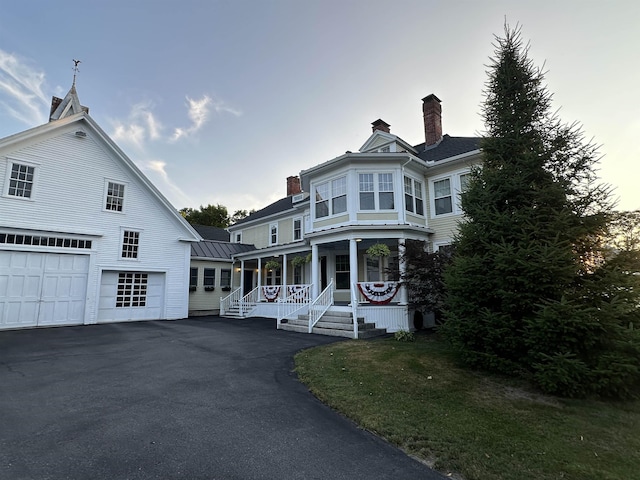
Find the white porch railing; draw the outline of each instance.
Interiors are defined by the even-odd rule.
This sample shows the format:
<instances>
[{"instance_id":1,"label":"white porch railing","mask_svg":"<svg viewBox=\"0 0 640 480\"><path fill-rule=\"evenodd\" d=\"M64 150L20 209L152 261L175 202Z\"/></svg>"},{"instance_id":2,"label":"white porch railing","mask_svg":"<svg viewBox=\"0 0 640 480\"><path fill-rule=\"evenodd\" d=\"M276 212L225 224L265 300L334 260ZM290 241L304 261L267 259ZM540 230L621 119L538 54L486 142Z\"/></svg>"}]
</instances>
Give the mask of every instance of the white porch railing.
<instances>
[{"instance_id":1,"label":"white porch railing","mask_svg":"<svg viewBox=\"0 0 640 480\"><path fill-rule=\"evenodd\" d=\"M351 308L352 310L354 339L358 338L358 291L357 284L353 284L351 290Z\"/></svg>"},{"instance_id":2,"label":"white porch railing","mask_svg":"<svg viewBox=\"0 0 640 480\"><path fill-rule=\"evenodd\" d=\"M244 316L245 313L248 313L251 308L259 301L260 291L260 287L257 287L247 294L239 301L240 313L241 316Z\"/></svg>"},{"instance_id":3,"label":"white porch railing","mask_svg":"<svg viewBox=\"0 0 640 480\"><path fill-rule=\"evenodd\" d=\"M310 303L310 291L311 285L287 285L287 295L282 299L278 299L277 328L280 328L281 321L282 319L291 317L303 311Z\"/></svg>"},{"instance_id":4,"label":"white porch railing","mask_svg":"<svg viewBox=\"0 0 640 480\"><path fill-rule=\"evenodd\" d=\"M238 304L241 298L242 293L242 289L238 288L232 292L232 293L225 297L220 299L220 315L223 316L229 311L231 307Z\"/></svg>"},{"instance_id":5,"label":"white porch railing","mask_svg":"<svg viewBox=\"0 0 640 480\"><path fill-rule=\"evenodd\" d=\"M333 280L332 278L327 287L323 291L309 306L309 333L312 333L313 328L322 316L334 302L333 293Z\"/></svg>"}]
</instances>

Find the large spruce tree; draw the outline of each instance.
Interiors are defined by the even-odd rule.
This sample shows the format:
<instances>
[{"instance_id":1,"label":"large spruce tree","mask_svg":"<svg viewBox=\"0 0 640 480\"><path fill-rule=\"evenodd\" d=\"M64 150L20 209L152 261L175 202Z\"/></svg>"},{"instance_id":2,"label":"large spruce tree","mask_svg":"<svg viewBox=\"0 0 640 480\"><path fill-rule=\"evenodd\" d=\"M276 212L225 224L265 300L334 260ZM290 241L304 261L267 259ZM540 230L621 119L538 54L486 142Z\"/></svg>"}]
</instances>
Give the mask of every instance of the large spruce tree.
<instances>
[{"instance_id":1,"label":"large spruce tree","mask_svg":"<svg viewBox=\"0 0 640 480\"><path fill-rule=\"evenodd\" d=\"M486 131L482 144L484 156L483 165L473 172L472 180L460 199L465 216L456 239L456 256L445 276L447 293L445 333L469 363L500 372L523 375L533 379L546 391L571 396L593 393L630 397L640 378L640 344L637 334L621 321L637 301L637 291L621 302L614 283L623 277L613 274L603 252L611 206L608 189L596 182L595 166L599 158L595 146L585 142L576 125L563 125L551 110L551 97L544 84L544 74L528 57L528 48L522 44L520 30L505 26L505 37L496 37L495 55L489 66L483 109Z\"/></svg>"}]
</instances>

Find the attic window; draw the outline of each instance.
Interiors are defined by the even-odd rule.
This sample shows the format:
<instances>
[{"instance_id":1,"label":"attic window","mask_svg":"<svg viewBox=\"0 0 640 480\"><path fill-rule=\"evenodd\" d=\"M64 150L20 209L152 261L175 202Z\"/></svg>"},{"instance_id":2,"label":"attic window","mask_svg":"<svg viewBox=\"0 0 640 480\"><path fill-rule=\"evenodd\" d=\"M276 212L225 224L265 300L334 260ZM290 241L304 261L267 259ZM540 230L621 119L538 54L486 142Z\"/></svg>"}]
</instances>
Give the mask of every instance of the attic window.
<instances>
[{"instance_id":1,"label":"attic window","mask_svg":"<svg viewBox=\"0 0 640 480\"><path fill-rule=\"evenodd\" d=\"M124 195L125 185L113 182L108 182L107 187L105 209L111 211L122 212L123 208Z\"/></svg>"},{"instance_id":2,"label":"attic window","mask_svg":"<svg viewBox=\"0 0 640 480\"><path fill-rule=\"evenodd\" d=\"M8 189L8 195L16 197L31 198L34 180L35 167L17 163L12 163Z\"/></svg>"},{"instance_id":3,"label":"attic window","mask_svg":"<svg viewBox=\"0 0 640 480\"><path fill-rule=\"evenodd\" d=\"M390 146L388 145L379 149L379 152L384 153L389 153L390 151Z\"/></svg>"}]
</instances>

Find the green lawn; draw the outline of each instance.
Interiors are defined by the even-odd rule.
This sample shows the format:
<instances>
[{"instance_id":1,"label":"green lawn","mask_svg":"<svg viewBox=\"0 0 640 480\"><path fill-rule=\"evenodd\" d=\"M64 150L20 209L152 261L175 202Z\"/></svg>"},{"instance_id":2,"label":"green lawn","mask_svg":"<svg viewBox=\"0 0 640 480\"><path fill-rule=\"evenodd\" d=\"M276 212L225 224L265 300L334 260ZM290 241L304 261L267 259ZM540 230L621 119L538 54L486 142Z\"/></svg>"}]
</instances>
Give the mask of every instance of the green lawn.
<instances>
[{"instance_id":1,"label":"green lawn","mask_svg":"<svg viewBox=\"0 0 640 480\"><path fill-rule=\"evenodd\" d=\"M296 355L296 370L300 378L318 398L367 429L376 433L444 473L470 480L509 479L524 480L528 479L623 480L640 479L640 402L604 402L592 400L564 400L538 394L513 381L470 371L459 365L445 343L434 334L418 334L415 342L399 342L391 338L341 342L304 351Z\"/></svg>"}]
</instances>

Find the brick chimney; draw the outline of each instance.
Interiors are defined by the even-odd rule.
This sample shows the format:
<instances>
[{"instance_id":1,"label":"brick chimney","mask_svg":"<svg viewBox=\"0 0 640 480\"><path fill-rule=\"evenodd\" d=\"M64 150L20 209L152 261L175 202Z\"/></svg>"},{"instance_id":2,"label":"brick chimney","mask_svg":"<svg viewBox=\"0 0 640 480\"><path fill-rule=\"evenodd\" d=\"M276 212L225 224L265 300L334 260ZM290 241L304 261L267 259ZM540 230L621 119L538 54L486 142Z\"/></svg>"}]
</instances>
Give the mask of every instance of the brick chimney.
<instances>
[{"instance_id":1,"label":"brick chimney","mask_svg":"<svg viewBox=\"0 0 640 480\"><path fill-rule=\"evenodd\" d=\"M433 94L431 94L421 100L423 101L423 111L425 135L425 146L430 146L439 142L442 138L442 115L441 100Z\"/></svg>"},{"instance_id":2,"label":"brick chimney","mask_svg":"<svg viewBox=\"0 0 640 480\"><path fill-rule=\"evenodd\" d=\"M383 132L390 133L390 125L385 122L381 119L379 119L373 122L372 123L372 130L374 133L377 129Z\"/></svg>"},{"instance_id":3,"label":"brick chimney","mask_svg":"<svg viewBox=\"0 0 640 480\"><path fill-rule=\"evenodd\" d=\"M290 176L288 177L287 178L287 196L289 196L297 194L302 192L300 182L300 178L297 176Z\"/></svg>"}]
</instances>

